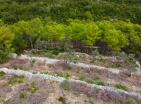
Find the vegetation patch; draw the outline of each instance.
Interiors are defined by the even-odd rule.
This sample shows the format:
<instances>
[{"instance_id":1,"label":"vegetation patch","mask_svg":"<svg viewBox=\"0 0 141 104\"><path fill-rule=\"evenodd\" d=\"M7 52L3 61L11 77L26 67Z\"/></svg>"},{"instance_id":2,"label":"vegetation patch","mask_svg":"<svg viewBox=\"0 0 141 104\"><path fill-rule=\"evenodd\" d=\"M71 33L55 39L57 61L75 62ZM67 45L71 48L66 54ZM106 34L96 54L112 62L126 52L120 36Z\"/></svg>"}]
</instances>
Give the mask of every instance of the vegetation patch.
<instances>
[{"instance_id":1,"label":"vegetation patch","mask_svg":"<svg viewBox=\"0 0 141 104\"><path fill-rule=\"evenodd\" d=\"M69 73L57 72L56 71L55 75L61 77L63 77L67 79L71 76L70 75Z\"/></svg>"},{"instance_id":2,"label":"vegetation patch","mask_svg":"<svg viewBox=\"0 0 141 104\"><path fill-rule=\"evenodd\" d=\"M63 88L65 90L70 90L71 88L70 89L70 84L68 80L66 80L61 83L61 88Z\"/></svg>"},{"instance_id":3,"label":"vegetation patch","mask_svg":"<svg viewBox=\"0 0 141 104\"><path fill-rule=\"evenodd\" d=\"M94 78L86 80L88 83L93 84L100 85L104 86L105 85L103 81L98 77L94 77Z\"/></svg>"},{"instance_id":4,"label":"vegetation patch","mask_svg":"<svg viewBox=\"0 0 141 104\"><path fill-rule=\"evenodd\" d=\"M22 99L26 97L24 93L22 92L20 92L19 95L20 98Z\"/></svg>"},{"instance_id":5,"label":"vegetation patch","mask_svg":"<svg viewBox=\"0 0 141 104\"><path fill-rule=\"evenodd\" d=\"M118 84L114 86L116 87L115 88L127 91L128 89L128 87L124 85Z\"/></svg>"},{"instance_id":6,"label":"vegetation patch","mask_svg":"<svg viewBox=\"0 0 141 104\"><path fill-rule=\"evenodd\" d=\"M66 101L66 99L62 96L61 95L58 99L58 101L59 101L63 104L67 104Z\"/></svg>"},{"instance_id":7,"label":"vegetation patch","mask_svg":"<svg viewBox=\"0 0 141 104\"><path fill-rule=\"evenodd\" d=\"M19 84L24 82L25 77L23 75L17 76L19 75L13 75L12 78L9 79L7 83L9 85Z\"/></svg>"},{"instance_id":8,"label":"vegetation patch","mask_svg":"<svg viewBox=\"0 0 141 104\"><path fill-rule=\"evenodd\" d=\"M2 71L0 71L0 76L4 76L6 73Z\"/></svg>"},{"instance_id":9,"label":"vegetation patch","mask_svg":"<svg viewBox=\"0 0 141 104\"><path fill-rule=\"evenodd\" d=\"M36 93L39 89L37 85L33 82L32 81L31 85L28 86L27 91L31 93Z\"/></svg>"},{"instance_id":10,"label":"vegetation patch","mask_svg":"<svg viewBox=\"0 0 141 104\"><path fill-rule=\"evenodd\" d=\"M89 104L94 104L93 98L92 97L88 97L88 100Z\"/></svg>"}]
</instances>

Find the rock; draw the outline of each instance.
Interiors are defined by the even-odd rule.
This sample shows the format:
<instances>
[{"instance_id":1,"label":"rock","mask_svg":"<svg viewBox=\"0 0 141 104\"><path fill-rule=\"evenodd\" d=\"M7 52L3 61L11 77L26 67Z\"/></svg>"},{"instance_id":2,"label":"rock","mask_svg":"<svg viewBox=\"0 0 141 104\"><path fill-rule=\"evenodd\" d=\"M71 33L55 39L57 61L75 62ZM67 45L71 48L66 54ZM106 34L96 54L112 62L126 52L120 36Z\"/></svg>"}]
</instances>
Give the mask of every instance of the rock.
<instances>
[{"instance_id":1,"label":"rock","mask_svg":"<svg viewBox=\"0 0 141 104\"><path fill-rule=\"evenodd\" d=\"M139 71L141 71L141 66L139 62L137 61L136 60L137 68L135 68Z\"/></svg>"},{"instance_id":2,"label":"rock","mask_svg":"<svg viewBox=\"0 0 141 104\"><path fill-rule=\"evenodd\" d=\"M9 56L10 58L15 59L16 59L18 55L15 53L10 53Z\"/></svg>"}]
</instances>

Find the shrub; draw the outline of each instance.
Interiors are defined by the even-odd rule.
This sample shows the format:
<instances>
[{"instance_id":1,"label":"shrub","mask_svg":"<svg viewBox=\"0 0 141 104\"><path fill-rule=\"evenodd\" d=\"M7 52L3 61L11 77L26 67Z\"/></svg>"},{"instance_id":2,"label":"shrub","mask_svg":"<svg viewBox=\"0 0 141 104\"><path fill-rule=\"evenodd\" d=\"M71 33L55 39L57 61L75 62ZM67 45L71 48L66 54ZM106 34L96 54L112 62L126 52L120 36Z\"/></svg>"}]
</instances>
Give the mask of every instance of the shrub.
<instances>
[{"instance_id":1,"label":"shrub","mask_svg":"<svg viewBox=\"0 0 141 104\"><path fill-rule=\"evenodd\" d=\"M80 75L78 79L79 80L85 81L86 79L86 77L82 75Z\"/></svg>"},{"instance_id":2,"label":"shrub","mask_svg":"<svg viewBox=\"0 0 141 104\"><path fill-rule=\"evenodd\" d=\"M119 30L124 34L125 34L127 39L128 39L128 43L126 48L125 49L126 52L131 53L137 53L139 51L140 53L141 49L140 51L141 47L141 37L140 39L141 33L141 26L137 24L134 24L130 22L126 22L117 20L117 21L114 22L116 28Z\"/></svg>"},{"instance_id":3,"label":"shrub","mask_svg":"<svg viewBox=\"0 0 141 104\"><path fill-rule=\"evenodd\" d=\"M72 40L77 41L82 44L89 45L89 46L93 46L98 38L99 38L100 31L98 27L95 22L91 21L85 21L75 20L71 20L70 23L70 33L69 33L72 38Z\"/></svg>"},{"instance_id":4,"label":"shrub","mask_svg":"<svg viewBox=\"0 0 141 104\"><path fill-rule=\"evenodd\" d=\"M62 96L61 95L58 99L58 101L62 102L62 104L66 104L66 99Z\"/></svg>"},{"instance_id":5,"label":"shrub","mask_svg":"<svg viewBox=\"0 0 141 104\"><path fill-rule=\"evenodd\" d=\"M13 41L14 35L11 31L8 26L2 25L4 26L0 26L0 63L4 62L4 60L5 62L8 57L9 53L13 51L12 47L12 43Z\"/></svg>"},{"instance_id":6,"label":"shrub","mask_svg":"<svg viewBox=\"0 0 141 104\"><path fill-rule=\"evenodd\" d=\"M94 104L93 98L92 97L88 97L88 100L89 104Z\"/></svg>"},{"instance_id":7,"label":"shrub","mask_svg":"<svg viewBox=\"0 0 141 104\"><path fill-rule=\"evenodd\" d=\"M98 77L94 77L94 78L86 80L87 82L93 84L100 85L104 86L105 85L103 81Z\"/></svg>"},{"instance_id":8,"label":"shrub","mask_svg":"<svg viewBox=\"0 0 141 104\"><path fill-rule=\"evenodd\" d=\"M40 29L42 25L42 23L40 19L38 18L34 18L36 19L33 19L29 21L20 21L11 26L12 31L15 33L15 37L13 42L13 46L14 46L16 52L19 53L23 51L24 49L29 48L34 48L34 45L37 39L39 38L40 34Z\"/></svg>"},{"instance_id":9,"label":"shrub","mask_svg":"<svg viewBox=\"0 0 141 104\"><path fill-rule=\"evenodd\" d=\"M70 77L70 74L61 72L56 72L55 75L61 77L63 77L67 79Z\"/></svg>"},{"instance_id":10,"label":"shrub","mask_svg":"<svg viewBox=\"0 0 141 104\"><path fill-rule=\"evenodd\" d=\"M13 75L15 76L11 76L13 77L9 79L7 83L10 85L12 85L22 83L24 82L24 78L26 78L22 75L18 76L19 75Z\"/></svg>"},{"instance_id":11,"label":"shrub","mask_svg":"<svg viewBox=\"0 0 141 104\"><path fill-rule=\"evenodd\" d=\"M129 102L128 100L126 104L138 104L136 100L134 99L129 99Z\"/></svg>"},{"instance_id":12,"label":"shrub","mask_svg":"<svg viewBox=\"0 0 141 104\"><path fill-rule=\"evenodd\" d=\"M122 49L121 48L127 47L126 46L128 42L128 38L127 40L126 35L119 30L117 30L114 26L112 22L108 21L101 21L96 23L98 24L98 25L101 30L101 35L99 41L99 42L104 43L103 45L104 47L104 44L107 44L109 48L116 52L118 52Z\"/></svg>"},{"instance_id":13,"label":"shrub","mask_svg":"<svg viewBox=\"0 0 141 104\"><path fill-rule=\"evenodd\" d=\"M0 76L4 76L6 73L2 71L0 71Z\"/></svg>"},{"instance_id":14,"label":"shrub","mask_svg":"<svg viewBox=\"0 0 141 104\"><path fill-rule=\"evenodd\" d=\"M68 80L65 80L61 83L61 87L65 90L70 90L70 84Z\"/></svg>"},{"instance_id":15,"label":"shrub","mask_svg":"<svg viewBox=\"0 0 141 104\"><path fill-rule=\"evenodd\" d=\"M101 55L97 49L93 51L92 52L92 58L91 63L95 64L97 60L101 60L102 55Z\"/></svg>"},{"instance_id":16,"label":"shrub","mask_svg":"<svg viewBox=\"0 0 141 104\"><path fill-rule=\"evenodd\" d=\"M115 86L118 90L119 89L127 91L128 89L128 87L124 85L118 84Z\"/></svg>"},{"instance_id":17,"label":"shrub","mask_svg":"<svg viewBox=\"0 0 141 104\"><path fill-rule=\"evenodd\" d=\"M124 62L128 65L128 68L130 72L134 72L137 71L136 67L137 69L136 59L135 59L133 54L128 55L123 52L119 55L123 58Z\"/></svg>"},{"instance_id":18,"label":"shrub","mask_svg":"<svg viewBox=\"0 0 141 104\"><path fill-rule=\"evenodd\" d=\"M25 95L22 91L21 93L20 91L19 96L21 99L25 98Z\"/></svg>"},{"instance_id":19,"label":"shrub","mask_svg":"<svg viewBox=\"0 0 141 104\"><path fill-rule=\"evenodd\" d=\"M27 89L27 91L32 92L30 93L34 93L39 90L38 86L33 82L31 84Z\"/></svg>"}]
</instances>

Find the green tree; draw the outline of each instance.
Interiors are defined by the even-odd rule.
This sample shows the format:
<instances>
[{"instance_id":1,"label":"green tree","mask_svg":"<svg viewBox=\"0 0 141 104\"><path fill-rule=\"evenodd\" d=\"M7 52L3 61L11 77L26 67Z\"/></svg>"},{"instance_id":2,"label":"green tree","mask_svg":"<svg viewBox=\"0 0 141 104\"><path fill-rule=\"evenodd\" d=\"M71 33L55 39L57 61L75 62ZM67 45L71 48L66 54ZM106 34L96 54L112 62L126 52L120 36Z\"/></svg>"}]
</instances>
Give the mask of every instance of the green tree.
<instances>
[{"instance_id":1,"label":"green tree","mask_svg":"<svg viewBox=\"0 0 141 104\"><path fill-rule=\"evenodd\" d=\"M36 18L30 21L20 21L17 23L11 26L11 28L15 34L16 35L14 41L14 43L13 43L16 50L16 52L20 52L27 48L34 48L34 44L38 38L41 34L40 33L40 29L42 25L42 23L40 19L38 18Z\"/></svg>"},{"instance_id":2,"label":"green tree","mask_svg":"<svg viewBox=\"0 0 141 104\"><path fill-rule=\"evenodd\" d=\"M127 40L126 35L119 30L117 30L114 26L112 22L108 21L101 21L96 23L98 24L98 25L101 30L101 34L100 37L101 35L100 42L103 42L107 44L109 48L116 52L118 52L122 49L121 48L127 47L126 46L128 43L128 38Z\"/></svg>"},{"instance_id":3,"label":"green tree","mask_svg":"<svg viewBox=\"0 0 141 104\"><path fill-rule=\"evenodd\" d=\"M126 48L126 52L132 52L130 53L140 52L141 50L141 26L137 24L134 24L130 22L118 21L118 20L114 22L115 26L118 30L122 31L122 33L126 34L126 36L129 41L128 47Z\"/></svg>"},{"instance_id":4,"label":"green tree","mask_svg":"<svg viewBox=\"0 0 141 104\"><path fill-rule=\"evenodd\" d=\"M6 59L9 53L13 51L12 47L12 43L13 41L14 35L11 31L7 26L1 26L0 29L0 63L4 62Z\"/></svg>"},{"instance_id":5,"label":"green tree","mask_svg":"<svg viewBox=\"0 0 141 104\"><path fill-rule=\"evenodd\" d=\"M70 23L70 32L69 34L71 35L72 39L76 41L76 40L83 44L93 46L98 38L99 38L99 35L100 31L97 25L92 21L85 21L75 20L71 20Z\"/></svg>"}]
</instances>

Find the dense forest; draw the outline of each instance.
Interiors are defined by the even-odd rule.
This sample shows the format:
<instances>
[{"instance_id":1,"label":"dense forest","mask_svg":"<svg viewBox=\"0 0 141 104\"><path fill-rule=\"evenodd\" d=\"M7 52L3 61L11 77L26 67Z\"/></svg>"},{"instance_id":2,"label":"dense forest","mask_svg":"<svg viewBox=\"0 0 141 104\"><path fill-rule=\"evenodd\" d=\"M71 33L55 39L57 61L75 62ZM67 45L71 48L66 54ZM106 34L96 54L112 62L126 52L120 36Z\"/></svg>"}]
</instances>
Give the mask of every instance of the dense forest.
<instances>
[{"instance_id":1,"label":"dense forest","mask_svg":"<svg viewBox=\"0 0 141 104\"><path fill-rule=\"evenodd\" d=\"M0 0L0 20L1 18L0 25L0 55L1 59L5 58L10 52L15 52L19 53L28 48L35 48L33 47L37 39L43 40L65 42L69 37L72 44L75 40L81 44L91 46L107 47L109 49L113 52L120 53L118 52L124 51L127 53L133 53L140 57L141 49L141 1L139 0Z\"/></svg>"},{"instance_id":2,"label":"dense forest","mask_svg":"<svg viewBox=\"0 0 141 104\"><path fill-rule=\"evenodd\" d=\"M6 23L12 23L16 22L20 20L27 20L38 17L45 19L44 18L50 17L54 20L60 22L66 22L69 18L76 19L86 19L90 17L91 18L97 21L98 20L105 20L118 19L126 21L130 21L136 23L141 23L141 1L139 0L0 0L0 18Z\"/></svg>"}]
</instances>

